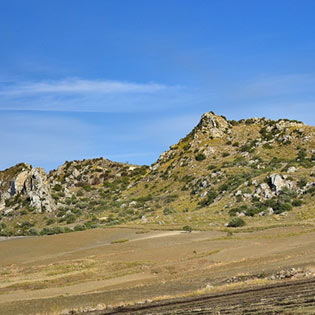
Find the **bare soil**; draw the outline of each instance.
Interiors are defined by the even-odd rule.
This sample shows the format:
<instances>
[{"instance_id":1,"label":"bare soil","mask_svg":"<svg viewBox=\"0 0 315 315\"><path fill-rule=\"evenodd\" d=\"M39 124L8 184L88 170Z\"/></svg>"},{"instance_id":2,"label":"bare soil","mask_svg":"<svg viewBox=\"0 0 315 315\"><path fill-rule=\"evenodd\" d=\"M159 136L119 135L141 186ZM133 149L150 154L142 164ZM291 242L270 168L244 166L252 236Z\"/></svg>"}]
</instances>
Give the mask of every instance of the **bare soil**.
<instances>
[{"instance_id":1,"label":"bare soil","mask_svg":"<svg viewBox=\"0 0 315 315\"><path fill-rule=\"evenodd\" d=\"M294 267L298 269L315 271L315 229L311 226L291 226L272 228L260 231L236 233L229 237L226 232L214 231L194 231L190 234L179 231L145 231L129 228L116 228L98 229L59 235L4 240L0 242L0 314L58 314L65 310L76 309L78 313L88 306L110 309L109 305L113 306L142 303L146 300L161 301L176 297L198 296L205 293L205 288L211 287L212 295L229 284L234 277L239 284L244 283L246 289L246 281L257 281L257 285L272 285L279 282L270 280L270 276L281 270L286 270ZM310 309L315 309L310 302ZM252 287L256 282L251 282Z\"/></svg>"}]
</instances>

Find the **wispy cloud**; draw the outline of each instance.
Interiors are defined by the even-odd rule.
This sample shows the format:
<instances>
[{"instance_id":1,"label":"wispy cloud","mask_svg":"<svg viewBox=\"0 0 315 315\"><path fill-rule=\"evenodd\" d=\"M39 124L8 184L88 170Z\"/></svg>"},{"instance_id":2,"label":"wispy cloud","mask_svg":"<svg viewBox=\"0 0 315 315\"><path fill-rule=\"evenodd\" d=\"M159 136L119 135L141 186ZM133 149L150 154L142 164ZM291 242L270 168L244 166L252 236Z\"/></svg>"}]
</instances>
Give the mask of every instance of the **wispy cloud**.
<instances>
[{"instance_id":1,"label":"wispy cloud","mask_svg":"<svg viewBox=\"0 0 315 315\"><path fill-rule=\"evenodd\" d=\"M178 85L172 86L156 83L139 83L119 81L101 80L89 80L77 78L54 81L47 81L4 83L0 83L0 110L26 110L49 111L91 112L130 112L160 110L162 108L169 108L183 106L191 99L191 95L187 95L184 88Z\"/></svg>"},{"instance_id":2,"label":"wispy cloud","mask_svg":"<svg viewBox=\"0 0 315 315\"><path fill-rule=\"evenodd\" d=\"M15 96L37 94L53 93L54 94L62 93L77 94L87 94L91 93L96 94L131 93L154 93L163 90L168 89L167 85L152 83L147 83L145 84L115 81L105 80L87 80L75 78L66 79L57 81L20 82L0 88L0 95L8 95Z\"/></svg>"}]
</instances>

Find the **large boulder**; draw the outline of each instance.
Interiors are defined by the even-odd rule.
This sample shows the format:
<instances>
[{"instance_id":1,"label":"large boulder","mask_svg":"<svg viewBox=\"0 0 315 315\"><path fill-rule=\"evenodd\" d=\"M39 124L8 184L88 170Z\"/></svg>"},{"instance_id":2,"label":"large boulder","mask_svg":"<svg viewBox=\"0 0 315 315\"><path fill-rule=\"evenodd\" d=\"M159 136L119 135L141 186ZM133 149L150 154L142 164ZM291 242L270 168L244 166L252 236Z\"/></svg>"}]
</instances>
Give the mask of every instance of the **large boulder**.
<instances>
[{"instance_id":1,"label":"large boulder","mask_svg":"<svg viewBox=\"0 0 315 315\"><path fill-rule=\"evenodd\" d=\"M282 191L284 187L291 189L293 188L293 184L291 181L287 180L287 176L278 174L273 174L269 176L269 185L272 191L273 191L277 194L278 194Z\"/></svg>"}]
</instances>

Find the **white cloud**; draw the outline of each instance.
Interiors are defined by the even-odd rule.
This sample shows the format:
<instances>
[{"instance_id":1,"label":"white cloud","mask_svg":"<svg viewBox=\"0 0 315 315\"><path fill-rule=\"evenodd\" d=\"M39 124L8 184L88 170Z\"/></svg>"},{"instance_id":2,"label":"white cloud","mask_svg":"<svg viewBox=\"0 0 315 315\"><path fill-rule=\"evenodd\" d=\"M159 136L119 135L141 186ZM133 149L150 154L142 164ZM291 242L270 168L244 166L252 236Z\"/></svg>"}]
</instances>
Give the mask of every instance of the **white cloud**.
<instances>
[{"instance_id":1,"label":"white cloud","mask_svg":"<svg viewBox=\"0 0 315 315\"><path fill-rule=\"evenodd\" d=\"M0 95L17 96L24 95L52 93L53 94L63 93L78 94L87 94L91 93L96 94L129 93L154 93L168 88L166 85L151 83L144 84L127 82L104 80L87 80L75 78L66 79L57 81L55 81L22 82L7 86L0 90Z\"/></svg>"},{"instance_id":2,"label":"white cloud","mask_svg":"<svg viewBox=\"0 0 315 315\"><path fill-rule=\"evenodd\" d=\"M53 81L4 83L0 84L0 110L25 110L48 111L90 112L135 112L144 111L148 112L156 110L187 106L195 95L188 94L186 90L179 86L168 86L163 84L153 83L138 83L118 81L100 80L68 79Z\"/></svg>"}]
</instances>

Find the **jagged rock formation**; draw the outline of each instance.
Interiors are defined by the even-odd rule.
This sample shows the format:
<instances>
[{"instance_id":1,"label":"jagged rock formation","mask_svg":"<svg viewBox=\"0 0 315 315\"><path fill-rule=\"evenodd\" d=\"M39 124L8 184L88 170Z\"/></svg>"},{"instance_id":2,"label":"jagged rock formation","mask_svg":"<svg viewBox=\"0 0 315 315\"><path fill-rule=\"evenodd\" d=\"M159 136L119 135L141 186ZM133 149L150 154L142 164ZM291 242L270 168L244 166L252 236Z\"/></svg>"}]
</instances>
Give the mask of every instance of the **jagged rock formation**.
<instances>
[{"instance_id":1,"label":"jagged rock formation","mask_svg":"<svg viewBox=\"0 0 315 315\"><path fill-rule=\"evenodd\" d=\"M264 118L255 118L237 121L227 119L211 112L203 114L198 125L185 137L165 151L151 167L132 165L114 162L103 158L89 160L66 162L56 170L51 171L48 175L41 168L34 168L26 164L20 164L0 173L0 235L36 235L40 226L47 226L41 230L41 234L52 234L73 229L77 230L102 226L120 224L179 225L192 225L196 228L218 228L226 226L234 226L237 218L244 220L249 224L264 224L265 220L279 220L279 216L288 220L298 220L306 214L312 218L312 209L315 199L315 128L296 121L283 119L276 121ZM35 222L26 221L36 212L50 215L36 217Z\"/></svg>"},{"instance_id":2,"label":"jagged rock formation","mask_svg":"<svg viewBox=\"0 0 315 315\"><path fill-rule=\"evenodd\" d=\"M203 114L199 123L196 128L200 130L203 133L209 135L209 137L218 138L219 138L223 137L225 133L229 131L228 127L228 123L225 117L215 115L212 111L207 113ZM198 133L195 133L195 137L197 137Z\"/></svg>"},{"instance_id":3,"label":"jagged rock formation","mask_svg":"<svg viewBox=\"0 0 315 315\"><path fill-rule=\"evenodd\" d=\"M0 199L5 206L7 200L8 201L13 198L16 202L11 204L7 201L7 205L14 206L14 209L18 209L22 200L29 202L30 207L34 208L36 212L40 213L45 212L52 212L55 208L55 204L51 196L50 189L48 185L47 176L46 172L41 168L34 168L26 164L18 165L12 169L5 170L2 176L2 180L0 181L1 191ZM7 212L8 213L12 213L12 208L9 208Z\"/></svg>"}]
</instances>

